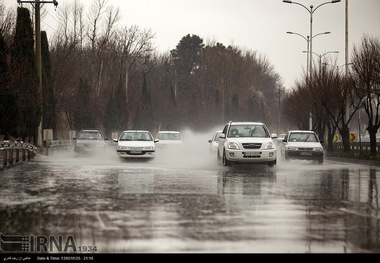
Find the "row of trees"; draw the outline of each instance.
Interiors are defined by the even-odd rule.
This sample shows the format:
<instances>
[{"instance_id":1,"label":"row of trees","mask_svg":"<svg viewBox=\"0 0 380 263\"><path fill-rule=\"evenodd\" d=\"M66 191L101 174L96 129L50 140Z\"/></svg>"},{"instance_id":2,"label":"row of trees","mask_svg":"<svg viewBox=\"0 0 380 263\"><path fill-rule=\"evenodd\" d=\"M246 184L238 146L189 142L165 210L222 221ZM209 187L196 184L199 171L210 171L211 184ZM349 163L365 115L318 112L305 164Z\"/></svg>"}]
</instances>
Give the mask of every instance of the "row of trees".
<instances>
[{"instance_id":1,"label":"row of trees","mask_svg":"<svg viewBox=\"0 0 380 263\"><path fill-rule=\"evenodd\" d=\"M0 132L6 138L12 136L16 137L36 139L37 128L40 122L42 111L44 111L45 119L44 125L51 127L55 125L54 99L50 96L52 90L51 81L48 70L50 65L46 32L41 35L42 49L42 55L44 63L44 68L43 90L39 91L34 48L34 37L31 19L28 9L20 8L17 13L17 20L15 24L11 12L5 13L5 9L0 8L1 17L0 38Z\"/></svg>"},{"instance_id":2,"label":"row of trees","mask_svg":"<svg viewBox=\"0 0 380 263\"><path fill-rule=\"evenodd\" d=\"M380 125L380 39L369 36L364 36L359 46L354 47L351 59L351 63L344 67L332 66L326 63L322 63L318 66L314 64L314 70L309 74L296 84L296 88L287 93L283 103L284 107L284 113L288 119L302 129L308 129L309 114L311 113L313 117L313 129L324 135L324 131L328 130L328 149L333 151L333 137L336 132L340 133L345 151L350 151L349 130L350 124L358 111L365 111L367 122L366 128L370 136L371 150L371 155L376 155L376 134ZM347 68L347 70L340 70Z\"/></svg>"},{"instance_id":3,"label":"row of trees","mask_svg":"<svg viewBox=\"0 0 380 263\"><path fill-rule=\"evenodd\" d=\"M275 72L267 59L256 52L218 43L204 43L202 38L197 35L186 34L171 52L159 53L154 48L154 33L149 29L143 29L135 25L127 26L119 26L120 15L119 10L107 4L107 0L95 0L87 12L79 2L58 8L59 28L48 44L46 34L42 33L43 75L43 93L39 95L33 49L33 30L28 9L18 7L17 16L11 11L0 8L3 17L0 21L0 99L1 133L6 137L35 138L39 117L43 115L43 128L51 128L58 132L54 135L60 137L60 131L75 130L92 127L99 127L108 133L127 129L180 129L186 127L198 130L209 129L230 120L262 120L272 127L276 124L279 107L279 92L282 88L280 76ZM44 105L41 110L41 99Z\"/></svg>"}]
</instances>

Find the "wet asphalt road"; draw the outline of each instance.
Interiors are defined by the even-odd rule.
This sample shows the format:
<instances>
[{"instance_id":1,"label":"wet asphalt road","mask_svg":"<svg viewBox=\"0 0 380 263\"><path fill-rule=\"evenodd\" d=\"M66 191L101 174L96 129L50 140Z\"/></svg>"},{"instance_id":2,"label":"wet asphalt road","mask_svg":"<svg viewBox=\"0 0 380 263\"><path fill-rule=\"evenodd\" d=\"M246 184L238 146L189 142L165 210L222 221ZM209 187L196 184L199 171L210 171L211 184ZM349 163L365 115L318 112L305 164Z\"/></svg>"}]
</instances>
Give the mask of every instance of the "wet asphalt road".
<instances>
[{"instance_id":1,"label":"wet asphalt road","mask_svg":"<svg viewBox=\"0 0 380 263\"><path fill-rule=\"evenodd\" d=\"M153 252L250 253L347 253L380 252L380 207L379 203L380 169L376 167L324 161L323 166L305 161L279 162L276 167L241 165L227 168L217 165L214 154L200 147L178 149L162 150L152 162L129 162L119 160L112 150L104 155L88 157L75 157L72 152L43 156L39 155L33 161L0 171L0 232L4 235L45 236L62 237L64 242L73 236L76 252L94 249L96 253L149 253ZM58 250L53 245L52 252L62 252L64 246ZM75 252L69 245L66 252ZM32 244L33 251L41 249Z\"/></svg>"}]
</instances>

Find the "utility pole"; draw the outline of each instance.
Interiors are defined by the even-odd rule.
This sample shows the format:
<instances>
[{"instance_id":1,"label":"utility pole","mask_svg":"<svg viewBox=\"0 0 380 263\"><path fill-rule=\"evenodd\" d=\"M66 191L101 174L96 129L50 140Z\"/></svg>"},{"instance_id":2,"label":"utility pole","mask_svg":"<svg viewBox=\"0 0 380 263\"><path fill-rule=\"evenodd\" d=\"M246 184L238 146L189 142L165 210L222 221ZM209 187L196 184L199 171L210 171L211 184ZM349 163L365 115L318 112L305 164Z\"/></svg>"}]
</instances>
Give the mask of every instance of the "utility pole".
<instances>
[{"instance_id":1,"label":"utility pole","mask_svg":"<svg viewBox=\"0 0 380 263\"><path fill-rule=\"evenodd\" d=\"M29 1L17 0L18 4L29 3L34 7L35 13L35 51L37 67L38 77L39 81L38 84L40 96L40 100L41 116L39 125L38 129L37 142L37 146L41 149L43 146L43 119L42 115L43 111L42 86L42 67L41 44L41 31L40 26L41 18L40 16L41 4L49 3L53 3L56 8L58 6L58 2L55 0L50 1L32 0Z\"/></svg>"},{"instance_id":2,"label":"utility pole","mask_svg":"<svg viewBox=\"0 0 380 263\"><path fill-rule=\"evenodd\" d=\"M349 49L348 44L349 46L349 41L348 22L348 0L346 0L345 3L345 76L347 79L348 75L348 67L349 63L348 61L349 53L348 55L349 50L347 49ZM348 98L346 98L346 105L345 120L348 124L349 114L349 109L348 102Z\"/></svg>"}]
</instances>

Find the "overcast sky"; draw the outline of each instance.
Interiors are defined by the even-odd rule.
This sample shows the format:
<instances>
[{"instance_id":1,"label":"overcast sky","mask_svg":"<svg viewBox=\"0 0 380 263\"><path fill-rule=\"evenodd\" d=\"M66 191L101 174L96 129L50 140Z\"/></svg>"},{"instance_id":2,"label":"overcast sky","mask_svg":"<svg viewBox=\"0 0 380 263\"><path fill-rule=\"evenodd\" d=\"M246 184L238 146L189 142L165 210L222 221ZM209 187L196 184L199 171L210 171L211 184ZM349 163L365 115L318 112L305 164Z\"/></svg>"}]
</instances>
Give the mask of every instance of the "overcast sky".
<instances>
[{"instance_id":1,"label":"overcast sky","mask_svg":"<svg viewBox=\"0 0 380 263\"><path fill-rule=\"evenodd\" d=\"M143 28L150 28L155 35L154 44L159 52L165 52L175 48L184 35L193 34L200 36L206 43L210 41L220 42L226 46L232 44L243 49L254 50L266 57L280 75L286 88L293 88L295 80L301 78L306 65L307 56L304 52L307 47L307 41L300 36L287 34L286 31L292 31L307 37L310 33L310 12L300 5L283 3L282 0L108 0L108 3L116 7L120 7L121 15L120 26L137 25ZM331 51L339 51L339 54L328 54L323 57L333 61L337 60L338 67L345 64L345 0L340 0L342 2L320 6L313 14L313 35L328 31L332 34L316 36L313 40L313 52L321 55ZM348 0L349 20L349 51L351 55L353 45L359 45L364 34L380 38L380 0ZM55 14L53 4L43 6L50 13L43 18L41 28L49 33L54 27L50 16ZM305 6L309 9L312 4L314 8L327 1L315 0L297 0L297 2ZM58 0L58 8L74 1L72 0ZM13 1L12 5L17 8L17 0L4 0L8 2ZM79 0L87 5L93 0ZM318 56L314 54L313 59L318 62Z\"/></svg>"}]
</instances>

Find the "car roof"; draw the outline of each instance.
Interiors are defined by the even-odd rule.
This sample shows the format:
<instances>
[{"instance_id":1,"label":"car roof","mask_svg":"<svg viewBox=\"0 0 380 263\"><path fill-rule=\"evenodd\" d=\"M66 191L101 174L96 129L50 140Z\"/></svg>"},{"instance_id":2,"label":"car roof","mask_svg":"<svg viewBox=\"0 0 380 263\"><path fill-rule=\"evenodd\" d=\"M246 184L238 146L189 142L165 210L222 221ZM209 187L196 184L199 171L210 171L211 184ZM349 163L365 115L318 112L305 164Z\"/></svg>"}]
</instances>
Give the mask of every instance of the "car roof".
<instances>
[{"instance_id":1,"label":"car roof","mask_svg":"<svg viewBox=\"0 0 380 263\"><path fill-rule=\"evenodd\" d=\"M178 131L160 131L157 133L181 133Z\"/></svg>"},{"instance_id":2,"label":"car roof","mask_svg":"<svg viewBox=\"0 0 380 263\"><path fill-rule=\"evenodd\" d=\"M128 132L148 132L149 134L149 131L145 130L125 130L121 133Z\"/></svg>"},{"instance_id":3,"label":"car roof","mask_svg":"<svg viewBox=\"0 0 380 263\"><path fill-rule=\"evenodd\" d=\"M100 130L96 129L83 129L79 132L102 132Z\"/></svg>"},{"instance_id":4,"label":"car roof","mask_svg":"<svg viewBox=\"0 0 380 263\"><path fill-rule=\"evenodd\" d=\"M288 133L296 133L294 132L301 133L316 133L314 131L306 130L290 130L292 131L288 131Z\"/></svg>"},{"instance_id":5,"label":"car roof","mask_svg":"<svg viewBox=\"0 0 380 263\"><path fill-rule=\"evenodd\" d=\"M264 125L264 123L260 122L230 122L231 125L249 125L247 124L253 125L251 124L258 125Z\"/></svg>"}]
</instances>

